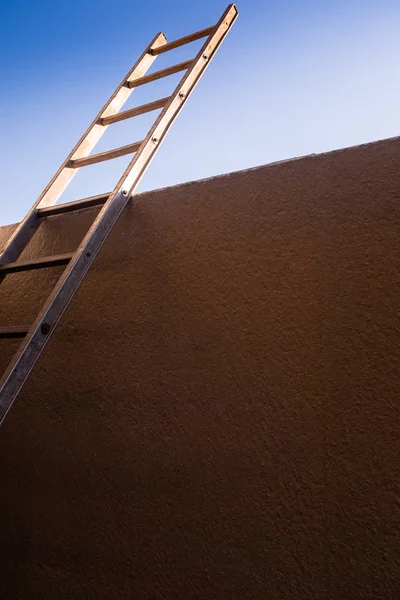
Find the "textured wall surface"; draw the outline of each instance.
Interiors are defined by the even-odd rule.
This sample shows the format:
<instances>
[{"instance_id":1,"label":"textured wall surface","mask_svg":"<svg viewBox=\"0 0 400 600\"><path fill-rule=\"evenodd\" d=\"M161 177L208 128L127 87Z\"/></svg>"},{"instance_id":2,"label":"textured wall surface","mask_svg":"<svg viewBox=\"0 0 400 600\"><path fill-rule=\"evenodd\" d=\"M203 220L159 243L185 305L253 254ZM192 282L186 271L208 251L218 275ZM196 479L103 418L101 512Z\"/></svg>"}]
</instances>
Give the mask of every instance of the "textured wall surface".
<instances>
[{"instance_id":1,"label":"textured wall surface","mask_svg":"<svg viewBox=\"0 0 400 600\"><path fill-rule=\"evenodd\" d=\"M400 138L255 169L137 196L125 211L71 305L0 432L0 597L5 599L62 600L134 598L139 600L392 599L400 597L400 375L399 297L400 293ZM32 321L59 270L7 276L0 288L0 323L17 325ZM30 257L73 250L96 213L92 210L48 218L24 254ZM15 343L1 340L0 365L5 366ZM4 242L13 227L0 229L0 242Z\"/></svg>"}]
</instances>

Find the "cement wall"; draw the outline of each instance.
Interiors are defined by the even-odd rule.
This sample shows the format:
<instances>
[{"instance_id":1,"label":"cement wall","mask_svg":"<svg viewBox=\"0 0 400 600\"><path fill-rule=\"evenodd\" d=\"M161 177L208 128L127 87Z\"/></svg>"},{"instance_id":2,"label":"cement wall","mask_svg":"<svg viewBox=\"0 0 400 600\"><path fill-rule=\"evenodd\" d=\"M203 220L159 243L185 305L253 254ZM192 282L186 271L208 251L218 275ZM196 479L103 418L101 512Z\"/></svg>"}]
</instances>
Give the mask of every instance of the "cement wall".
<instances>
[{"instance_id":1,"label":"cement wall","mask_svg":"<svg viewBox=\"0 0 400 600\"><path fill-rule=\"evenodd\" d=\"M400 505L399 501L400 357L399 297L400 293L400 138L257 169L140 195L124 212L0 432L1 599L133 599L139 600L392 599L400 597ZM8 276L0 287L0 323L17 325L32 320L57 273L53 270ZM25 253L25 257L72 251L96 214L91 210L47 219ZM4 368L14 344L1 340L0 361ZM0 241L7 239L12 227L0 229Z\"/></svg>"}]
</instances>

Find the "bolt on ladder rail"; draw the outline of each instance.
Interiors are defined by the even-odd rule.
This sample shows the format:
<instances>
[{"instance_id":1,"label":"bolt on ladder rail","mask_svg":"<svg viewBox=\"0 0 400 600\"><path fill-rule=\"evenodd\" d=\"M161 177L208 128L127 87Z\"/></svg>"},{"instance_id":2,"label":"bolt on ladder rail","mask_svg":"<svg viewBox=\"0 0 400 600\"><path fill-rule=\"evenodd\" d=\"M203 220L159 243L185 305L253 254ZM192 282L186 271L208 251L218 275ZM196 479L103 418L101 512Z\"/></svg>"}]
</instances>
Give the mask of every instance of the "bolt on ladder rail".
<instances>
[{"instance_id":1,"label":"bolt on ladder rail","mask_svg":"<svg viewBox=\"0 0 400 600\"><path fill-rule=\"evenodd\" d=\"M105 240L134 191L173 122L232 26L238 15L236 5L230 4L216 25L168 43L164 34L160 32L150 44L96 117L25 217L12 234L0 256L0 283L5 276L16 272L60 266L66 267L41 309L33 324L25 327L0 327L0 338L21 338L22 342L0 381L0 423L2 423L55 328ZM100 211L75 252L29 260L17 260L44 217L100 205ZM55 204L79 168L118 157L128 154L135 154L112 192L63 204ZM119 148L96 154L89 154L109 125L158 109L162 110L144 139ZM171 96L120 113L121 108L135 88L179 72L185 73ZM202 38L206 39L198 54L192 59L155 72L149 75L145 75L155 59L161 54Z\"/></svg>"}]
</instances>

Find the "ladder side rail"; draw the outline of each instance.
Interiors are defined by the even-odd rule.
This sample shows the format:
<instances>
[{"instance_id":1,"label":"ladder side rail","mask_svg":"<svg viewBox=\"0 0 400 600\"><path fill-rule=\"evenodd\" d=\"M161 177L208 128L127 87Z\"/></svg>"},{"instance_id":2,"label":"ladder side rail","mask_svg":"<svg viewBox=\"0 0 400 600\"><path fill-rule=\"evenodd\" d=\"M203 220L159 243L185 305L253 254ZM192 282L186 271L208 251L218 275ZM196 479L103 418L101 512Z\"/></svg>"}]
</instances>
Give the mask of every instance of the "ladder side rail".
<instances>
[{"instance_id":1,"label":"ladder side rail","mask_svg":"<svg viewBox=\"0 0 400 600\"><path fill-rule=\"evenodd\" d=\"M0 264L15 262L31 238L36 229L37 223L37 209L53 206L78 170L69 166L71 159L81 158L88 155L106 130L107 126L101 124L100 119L116 114L127 100L134 88L127 87L127 83L132 79L139 78L146 73L156 58L151 54L151 50L165 44L167 40L163 33L158 33L103 107L55 174L25 217L13 232L0 256Z\"/></svg>"},{"instance_id":2,"label":"ladder side rail","mask_svg":"<svg viewBox=\"0 0 400 600\"><path fill-rule=\"evenodd\" d=\"M52 332L63 314L112 228L128 201L130 196L140 180L171 125L179 113L186 99L192 91L230 29L238 14L235 5L230 5L195 59L192 67L183 78L171 97L170 101L166 106L147 135L140 148L99 213L74 255L72 260L64 271L22 343L8 368L0 381L0 425L10 409L19 391L39 357ZM179 94L184 94L183 98Z\"/></svg>"}]
</instances>

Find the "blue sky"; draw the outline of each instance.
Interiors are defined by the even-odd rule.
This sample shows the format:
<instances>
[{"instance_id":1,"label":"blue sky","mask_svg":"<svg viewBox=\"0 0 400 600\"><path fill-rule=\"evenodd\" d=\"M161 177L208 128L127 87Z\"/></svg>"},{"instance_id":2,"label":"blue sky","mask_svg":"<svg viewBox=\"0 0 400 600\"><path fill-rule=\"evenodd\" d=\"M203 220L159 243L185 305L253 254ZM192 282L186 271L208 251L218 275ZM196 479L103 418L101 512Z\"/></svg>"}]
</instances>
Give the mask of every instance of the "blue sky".
<instances>
[{"instance_id":1,"label":"blue sky","mask_svg":"<svg viewBox=\"0 0 400 600\"><path fill-rule=\"evenodd\" d=\"M400 135L400 2L391 0L238 0L239 18L218 54L173 127L137 191L146 190L250 167L314 152L321 152L393 136ZM228 4L227 0L154 0L150 2L89 0L52 1L0 0L0 48L2 59L0 84L1 176L0 225L20 220L111 93L156 33L162 30L170 40L215 23ZM112 189L129 157L81 169L62 198L65 202ZM142 139L156 112L109 127L95 152ZM178 75L135 91L126 107L137 105L168 94L177 82ZM154 62L154 70L194 56L198 43L162 56Z\"/></svg>"}]
</instances>

